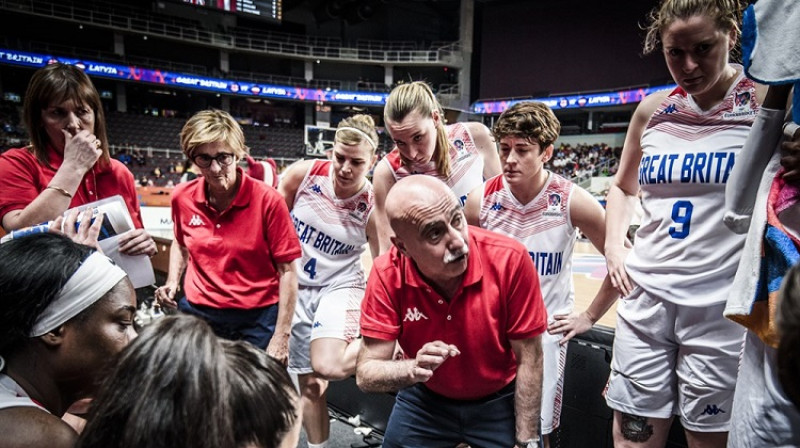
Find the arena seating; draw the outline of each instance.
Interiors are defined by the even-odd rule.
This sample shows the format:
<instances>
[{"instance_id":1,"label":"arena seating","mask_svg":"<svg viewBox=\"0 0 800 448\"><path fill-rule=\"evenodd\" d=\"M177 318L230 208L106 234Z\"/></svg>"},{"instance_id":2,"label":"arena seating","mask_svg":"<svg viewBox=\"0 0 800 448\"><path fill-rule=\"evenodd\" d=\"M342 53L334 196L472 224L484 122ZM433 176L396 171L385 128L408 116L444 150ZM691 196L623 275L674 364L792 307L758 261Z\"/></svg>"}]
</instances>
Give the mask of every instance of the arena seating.
<instances>
[{"instance_id":1,"label":"arena seating","mask_svg":"<svg viewBox=\"0 0 800 448\"><path fill-rule=\"evenodd\" d=\"M185 118L174 118L158 117L136 114L112 113L108 115L108 127L109 137L114 145L134 145L144 149L148 148L180 151L179 133L185 122ZM245 140L254 155L260 156L296 158L302 156L303 144L303 133L301 129L296 129L280 127L266 127L247 125L243 125Z\"/></svg>"}]
</instances>

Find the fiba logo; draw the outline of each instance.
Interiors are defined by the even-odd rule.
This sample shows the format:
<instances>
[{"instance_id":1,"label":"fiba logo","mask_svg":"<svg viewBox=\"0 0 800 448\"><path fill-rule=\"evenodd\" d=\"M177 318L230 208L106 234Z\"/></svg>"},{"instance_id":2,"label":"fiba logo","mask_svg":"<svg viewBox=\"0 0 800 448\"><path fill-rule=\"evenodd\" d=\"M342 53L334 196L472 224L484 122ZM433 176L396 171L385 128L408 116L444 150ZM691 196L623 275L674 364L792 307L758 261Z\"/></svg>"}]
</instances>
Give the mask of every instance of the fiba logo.
<instances>
[{"instance_id":1,"label":"fiba logo","mask_svg":"<svg viewBox=\"0 0 800 448\"><path fill-rule=\"evenodd\" d=\"M562 197L560 193L554 192L548 194L547 199L547 205L546 209L542 214L542 216L553 218L554 217L561 217L563 214L561 209L562 201Z\"/></svg>"},{"instance_id":2,"label":"fiba logo","mask_svg":"<svg viewBox=\"0 0 800 448\"><path fill-rule=\"evenodd\" d=\"M751 95L749 91L745 92L737 92L735 95L735 108L743 108L750 105L751 99Z\"/></svg>"},{"instance_id":3,"label":"fiba logo","mask_svg":"<svg viewBox=\"0 0 800 448\"><path fill-rule=\"evenodd\" d=\"M755 115L757 111L752 107L753 101L753 93L747 89L746 91L740 91L734 92L733 99L733 106L731 112L723 114L723 118L730 118L734 119L739 117Z\"/></svg>"},{"instance_id":4,"label":"fiba logo","mask_svg":"<svg viewBox=\"0 0 800 448\"><path fill-rule=\"evenodd\" d=\"M349 215L361 222L366 221L368 207L367 203L363 201L359 201L354 209L349 212Z\"/></svg>"}]
</instances>

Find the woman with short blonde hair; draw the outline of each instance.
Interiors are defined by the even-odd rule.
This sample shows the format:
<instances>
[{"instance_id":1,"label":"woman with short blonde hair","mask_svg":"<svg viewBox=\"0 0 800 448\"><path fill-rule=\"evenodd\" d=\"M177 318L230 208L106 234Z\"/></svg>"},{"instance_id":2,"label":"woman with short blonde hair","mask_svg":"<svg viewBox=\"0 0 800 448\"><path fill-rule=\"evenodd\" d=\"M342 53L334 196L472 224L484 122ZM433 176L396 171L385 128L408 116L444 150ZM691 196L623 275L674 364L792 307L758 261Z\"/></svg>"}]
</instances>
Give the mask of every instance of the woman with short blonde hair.
<instances>
[{"instance_id":1,"label":"woman with short blonde hair","mask_svg":"<svg viewBox=\"0 0 800 448\"><path fill-rule=\"evenodd\" d=\"M275 189L246 175L236 164L248 153L241 127L226 111L206 110L197 113L187 121L181 133L182 152L201 170L198 179L179 184L173 191L171 201L175 237L171 245L169 271L165 284L156 290L156 297L161 304L205 319L219 336L227 339L248 341L285 364L288 358L288 343L297 290L297 276L293 261L302 254L287 207ZM176 296L184 270L186 274L183 285L185 297Z\"/></svg>"}]
</instances>

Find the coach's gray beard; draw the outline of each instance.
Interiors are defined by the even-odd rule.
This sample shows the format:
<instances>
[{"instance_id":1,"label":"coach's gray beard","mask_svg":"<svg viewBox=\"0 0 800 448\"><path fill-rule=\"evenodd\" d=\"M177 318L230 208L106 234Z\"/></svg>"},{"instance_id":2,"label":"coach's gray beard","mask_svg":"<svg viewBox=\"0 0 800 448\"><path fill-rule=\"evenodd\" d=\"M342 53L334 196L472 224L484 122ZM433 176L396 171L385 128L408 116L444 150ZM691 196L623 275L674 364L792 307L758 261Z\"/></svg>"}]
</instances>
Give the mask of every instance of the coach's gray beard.
<instances>
[{"instance_id":1,"label":"coach's gray beard","mask_svg":"<svg viewBox=\"0 0 800 448\"><path fill-rule=\"evenodd\" d=\"M443 258L443 263L448 264L463 256L468 255L469 251L468 247L464 245L464 248L456 252L445 251L446 252Z\"/></svg>"}]
</instances>

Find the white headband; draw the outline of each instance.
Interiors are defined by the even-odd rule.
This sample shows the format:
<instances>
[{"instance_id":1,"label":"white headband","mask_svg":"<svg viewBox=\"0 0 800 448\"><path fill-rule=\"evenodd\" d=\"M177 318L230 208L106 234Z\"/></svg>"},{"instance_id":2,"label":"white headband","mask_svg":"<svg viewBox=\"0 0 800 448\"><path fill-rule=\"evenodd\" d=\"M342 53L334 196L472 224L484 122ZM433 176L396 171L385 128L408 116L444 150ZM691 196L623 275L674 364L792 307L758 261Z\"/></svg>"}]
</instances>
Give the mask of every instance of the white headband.
<instances>
[{"instance_id":1,"label":"white headband","mask_svg":"<svg viewBox=\"0 0 800 448\"><path fill-rule=\"evenodd\" d=\"M98 252L94 252L82 263L53 300L38 317L30 332L29 337L39 337L58 327L68 321L93 304L126 276L125 272L104 255Z\"/></svg>"},{"instance_id":2,"label":"white headband","mask_svg":"<svg viewBox=\"0 0 800 448\"><path fill-rule=\"evenodd\" d=\"M357 128L353 127L341 127L337 129L335 134L338 134L339 132L344 130L353 131L359 134L365 138L369 143L374 151L377 147L376 144L368 134L361 130Z\"/></svg>"}]
</instances>

